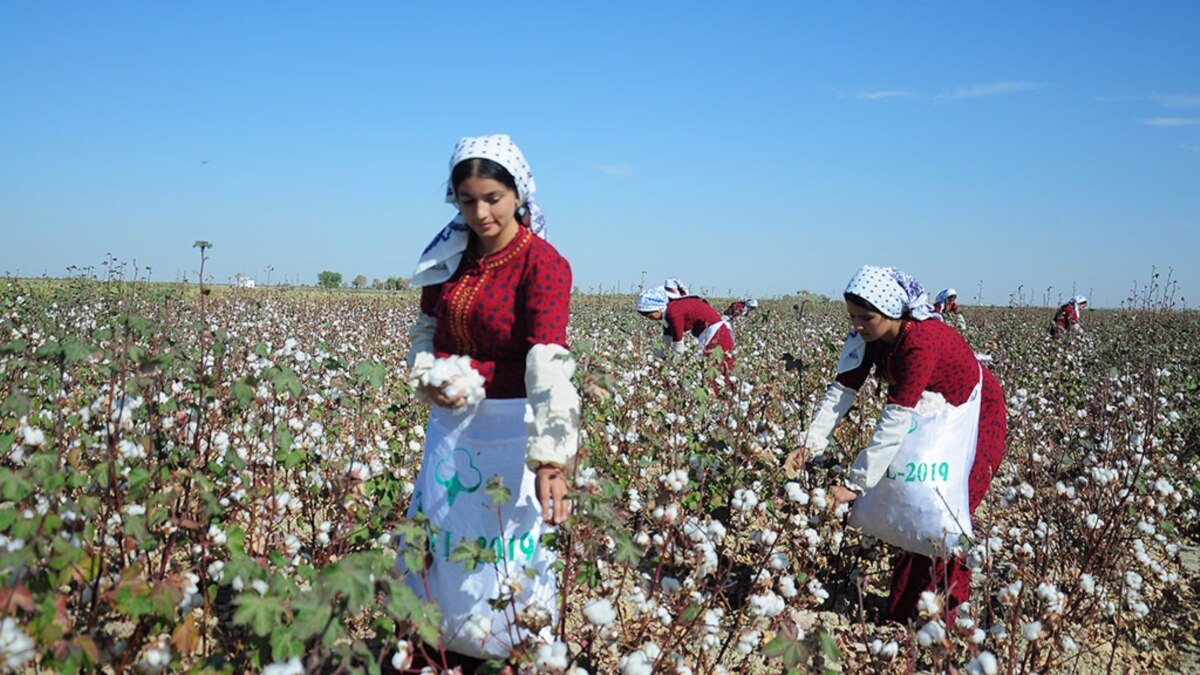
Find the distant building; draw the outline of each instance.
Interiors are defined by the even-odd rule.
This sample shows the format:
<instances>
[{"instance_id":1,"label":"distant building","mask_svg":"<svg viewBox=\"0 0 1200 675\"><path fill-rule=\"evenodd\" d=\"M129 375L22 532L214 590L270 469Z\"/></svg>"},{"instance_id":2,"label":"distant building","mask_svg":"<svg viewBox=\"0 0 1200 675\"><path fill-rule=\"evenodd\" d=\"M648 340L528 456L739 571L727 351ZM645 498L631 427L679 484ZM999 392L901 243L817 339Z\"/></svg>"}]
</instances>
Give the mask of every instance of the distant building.
<instances>
[{"instance_id":1,"label":"distant building","mask_svg":"<svg viewBox=\"0 0 1200 675\"><path fill-rule=\"evenodd\" d=\"M235 276L236 286L243 288L256 288L256 283L255 279L246 277L239 274Z\"/></svg>"}]
</instances>

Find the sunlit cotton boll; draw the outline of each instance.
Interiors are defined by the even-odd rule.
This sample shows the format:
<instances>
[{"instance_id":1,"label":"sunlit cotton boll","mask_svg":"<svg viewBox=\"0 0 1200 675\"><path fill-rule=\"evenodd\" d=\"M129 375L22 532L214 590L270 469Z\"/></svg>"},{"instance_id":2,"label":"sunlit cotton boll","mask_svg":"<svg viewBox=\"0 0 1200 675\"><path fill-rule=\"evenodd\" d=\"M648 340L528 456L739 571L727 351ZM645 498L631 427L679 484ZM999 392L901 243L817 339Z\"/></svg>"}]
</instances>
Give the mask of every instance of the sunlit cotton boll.
<instances>
[{"instance_id":1,"label":"sunlit cotton boll","mask_svg":"<svg viewBox=\"0 0 1200 675\"><path fill-rule=\"evenodd\" d=\"M996 675L999 671L997 659L993 653L989 651L984 651L966 664L966 671L971 675Z\"/></svg>"},{"instance_id":2,"label":"sunlit cotton boll","mask_svg":"<svg viewBox=\"0 0 1200 675\"><path fill-rule=\"evenodd\" d=\"M569 654L567 645L557 641L551 644L543 644L538 647L536 665L540 672L560 673L566 670L569 664Z\"/></svg>"},{"instance_id":3,"label":"sunlit cotton boll","mask_svg":"<svg viewBox=\"0 0 1200 675\"><path fill-rule=\"evenodd\" d=\"M787 482L785 485L785 492L789 500L797 503L803 506L809 503L810 499L808 495L797 482Z\"/></svg>"},{"instance_id":4,"label":"sunlit cotton boll","mask_svg":"<svg viewBox=\"0 0 1200 675\"><path fill-rule=\"evenodd\" d=\"M403 670L407 668L411 665L413 652L412 646L410 642L406 640L399 640L396 645L395 650L391 659L391 665L396 670Z\"/></svg>"},{"instance_id":5,"label":"sunlit cotton boll","mask_svg":"<svg viewBox=\"0 0 1200 675\"><path fill-rule=\"evenodd\" d=\"M616 617L615 611L609 599L603 598L604 599L593 600L587 603L582 610L585 617L592 625L602 628L612 623Z\"/></svg>"},{"instance_id":6,"label":"sunlit cotton boll","mask_svg":"<svg viewBox=\"0 0 1200 675\"><path fill-rule=\"evenodd\" d=\"M460 411L475 405L485 397L484 385L485 381L481 374L472 367L470 358L466 356L453 356L436 359L432 367L421 376L421 384L444 389L443 393L448 397L454 398L463 393L466 404Z\"/></svg>"},{"instance_id":7,"label":"sunlit cotton boll","mask_svg":"<svg viewBox=\"0 0 1200 675\"><path fill-rule=\"evenodd\" d=\"M919 644L923 647L928 647L934 644L939 644L946 640L947 635L945 627L940 620L933 620L925 624L917 633L917 637Z\"/></svg>"},{"instance_id":8,"label":"sunlit cotton boll","mask_svg":"<svg viewBox=\"0 0 1200 675\"><path fill-rule=\"evenodd\" d=\"M1043 632L1043 627L1041 621L1032 621L1024 624L1022 628L1022 637L1029 642L1034 642L1042 636Z\"/></svg>"},{"instance_id":9,"label":"sunlit cotton boll","mask_svg":"<svg viewBox=\"0 0 1200 675\"><path fill-rule=\"evenodd\" d=\"M492 622L490 617L479 615L473 615L466 620L462 627L463 634L472 640L478 641L482 641L490 635L492 627Z\"/></svg>"},{"instance_id":10,"label":"sunlit cotton boll","mask_svg":"<svg viewBox=\"0 0 1200 675\"><path fill-rule=\"evenodd\" d=\"M751 511L758 503L758 496L753 490L742 488L735 490L731 505L736 510L744 513Z\"/></svg>"},{"instance_id":11,"label":"sunlit cotton boll","mask_svg":"<svg viewBox=\"0 0 1200 675\"><path fill-rule=\"evenodd\" d=\"M143 653L143 657L137 664L137 671L152 675L166 671L171 664L171 651L170 642L163 637L148 644Z\"/></svg>"},{"instance_id":12,"label":"sunlit cotton boll","mask_svg":"<svg viewBox=\"0 0 1200 675\"><path fill-rule=\"evenodd\" d=\"M941 599L935 592L925 591L921 593L918 603L918 610L921 616L932 618L937 617L941 612Z\"/></svg>"},{"instance_id":13,"label":"sunlit cotton boll","mask_svg":"<svg viewBox=\"0 0 1200 675\"><path fill-rule=\"evenodd\" d=\"M20 627L16 620L11 617L5 617L0 623L0 655L9 671L16 672L35 657L35 643Z\"/></svg>"}]
</instances>

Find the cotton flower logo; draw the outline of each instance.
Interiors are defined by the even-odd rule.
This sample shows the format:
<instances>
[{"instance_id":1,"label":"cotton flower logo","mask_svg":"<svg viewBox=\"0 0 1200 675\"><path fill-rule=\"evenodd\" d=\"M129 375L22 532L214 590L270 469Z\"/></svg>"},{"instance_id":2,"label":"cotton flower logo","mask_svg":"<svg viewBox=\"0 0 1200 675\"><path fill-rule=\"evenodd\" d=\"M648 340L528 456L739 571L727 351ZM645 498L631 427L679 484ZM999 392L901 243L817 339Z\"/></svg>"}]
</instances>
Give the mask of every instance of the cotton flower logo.
<instances>
[{"instance_id":1,"label":"cotton flower logo","mask_svg":"<svg viewBox=\"0 0 1200 675\"><path fill-rule=\"evenodd\" d=\"M444 459L438 463L435 476L437 483L448 489L448 505L452 508L459 493L464 492L472 493L478 490L482 482L482 475L478 468L474 466L468 451L463 448L456 448L449 458Z\"/></svg>"}]
</instances>

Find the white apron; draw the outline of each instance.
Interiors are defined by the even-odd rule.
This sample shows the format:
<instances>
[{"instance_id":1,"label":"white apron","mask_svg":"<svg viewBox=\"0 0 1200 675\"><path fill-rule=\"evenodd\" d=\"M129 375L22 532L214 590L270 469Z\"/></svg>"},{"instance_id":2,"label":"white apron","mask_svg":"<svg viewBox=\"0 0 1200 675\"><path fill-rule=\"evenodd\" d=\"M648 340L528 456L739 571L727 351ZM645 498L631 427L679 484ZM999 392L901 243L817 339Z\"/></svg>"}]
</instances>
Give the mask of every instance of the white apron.
<instances>
[{"instance_id":1,"label":"white apron","mask_svg":"<svg viewBox=\"0 0 1200 675\"><path fill-rule=\"evenodd\" d=\"M973 537L969 506L969 479L975 456L981 407L982 371L979 381L966 402L924 415L914 414L910 430L884 476L876 485L852 502L849 524L875 537L909 551L930 557L943 557L960 544L961 536Z\"/></svg>"},{"instance_id":2,"label":"white apron","mask_svg":"<svg viewBox=\"0 0 1200 675\"><path fill-rule=\"evenodd\" d=\"M430 541L432 563L425 580L417 570L406 575L406 582L420 599L435 602L442 612L442 642L447 650L479 658L506 658L528 632L509 625L514 609L511 603L498 612L488 602L501 595L501 580L512 575L523 587L514 606L518 612L531 605L544 607L553 619L557 617L557 582L552 568L556 555L541 544L541 536L550 529L544 524L536 495L534 475L524 465L530 415L526 399L516 399L485 399L472 411L456 413L435 405L431 411L424 457L407 516L422 512L429 518L433 531ZM483 563L468 572L462 563L449 560L450 553L465 540L476 540L497 553L496 564ZM490 496L483 492L490 477L499 474L513 498L502 506L499 517ZM491 618L491 634L482 640L464 635L463 624L473 615ZM532 579L522 571L528 567L537 572ZM402 556L396 566L406 572Z\"/></svg>"},{"instance_id":3,"label":"white apron","mask_svg":"<svg viewBox=\"0 0 1200 675\"><path fill-rule=\"evenodd\" d=\"M731 325L726 317L722 317L720 321L711 324L696 338L701 349L706 348L710 342L714 339L721 327L725 327L729 328L732 343L733 337L733 333Z\"/></svg>"}]
</instances>

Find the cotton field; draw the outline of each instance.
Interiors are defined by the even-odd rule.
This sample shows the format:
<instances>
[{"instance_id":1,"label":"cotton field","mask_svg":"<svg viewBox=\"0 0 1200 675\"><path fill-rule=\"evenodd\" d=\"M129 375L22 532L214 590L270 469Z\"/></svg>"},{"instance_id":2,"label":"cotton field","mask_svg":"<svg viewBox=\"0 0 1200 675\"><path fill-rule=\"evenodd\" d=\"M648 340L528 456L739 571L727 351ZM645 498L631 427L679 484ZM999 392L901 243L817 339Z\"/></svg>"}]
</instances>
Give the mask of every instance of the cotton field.
<instances>
[{"instance_id":1,"label":"cotton field","mask_svg":"<svg viewBox=\"0 0 1200 675\"><path fill-rule=\"evenodd\" d=\"M584 417L573 517L547 544L558 549L563 591L561 619L517 649L520 673L941 672L1158 672L1196 667L1189 642L1197 632L1196 495L1200 473L1200 315L1157 307L1088 312L1084 332L1055 341L1047 336L1051 308L965 308L964 335L977 352L989 354L1009 402L1008 450L963 553L976 572L971 600L951 619L937 593L921 597L921 621L906 627L881 620L893 551L845 526L845 512L831 513L827 496L870 435L884 396L870 381L827 455L798 474L782 467L833 372L847 326L843 305L814 298L763 300L759 311L736 320L736 365L730 383L695 351L669 364L655 356L659 327L633 313L630 296L575 296L570 332ZM436 654L436 617L391 573L399 550L419 564L420 547L396 545L426 536L422 523L403 520L421 459L426 411L409 393L403 366L417 295L233 287L200 295L194 287L85 280L31 282L0 280L0 576L0 669L12 672L375 672L407 668L414 653ZM502 567L505 551L467 541L452 552L464 563ZM550 621L544 609L522 618L536 629ZM524 580L512 573L504 586L515 594Z\"/></svg>"}]
</instances>

